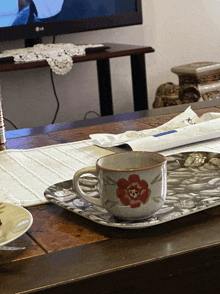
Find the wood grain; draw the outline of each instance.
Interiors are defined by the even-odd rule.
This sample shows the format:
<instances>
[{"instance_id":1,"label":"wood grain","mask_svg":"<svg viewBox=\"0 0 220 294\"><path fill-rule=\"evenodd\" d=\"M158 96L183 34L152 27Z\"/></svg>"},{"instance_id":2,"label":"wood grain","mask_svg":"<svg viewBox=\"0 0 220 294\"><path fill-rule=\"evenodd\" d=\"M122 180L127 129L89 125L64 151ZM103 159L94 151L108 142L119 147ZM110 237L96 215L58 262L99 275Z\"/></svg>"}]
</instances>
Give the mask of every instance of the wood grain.
<instances>
[{"instance_id":1,"label":"wood grain","mask_svg":"<svg viewBox=\"0 0 220 294\"><path fill-rule=\"evenodd\" d=\"M21 236L21 237L7 245L8 246L22 247L26 247L26 249L25 250L13 251L1 251L0 249L0 265L4 263L10 262L18 260L26 259L34 256L38 256L46 253L45 252L42 248L39 247L39 246L33 239L28 236L28 234L25 234Z\"/></svg>"},{"instance_id":2,"label":"wood grain","mask_svg":"<svg viewBox=\"0 0 220 294\"><path fill-rule=\"evenodd\" d=\"M84 218L53 204L48 204L35 207L29 209L32 214L35 221L30 229L28 234L46 251L49 252L53 252L59 250L70 248L82 245L102 241L117 235L121 235L121 230L113 230L107 227L99 226L91 221Z\"/></svg>"},{"instance_id":3,"label":"wood grain","mask_svg":"<svg viewBox=\"0 0 220 294\"><path fill-rule=\"evenodd\" d=\"M140 130L153 128L150 125L146 124L139 119L135 120L133 120L118 122L114 122L110 123L87 127L67 130L66 131L62 131L47 133L47 136L52 139L57 141L61 143L69 142L73 142L88 139L90 139L89 135L91 134L102 133L106 133L119 134L125 132L129 130L139 131Z\"/></svg>"},{"instance_id":4,"label":"wood grain","mask_svg":"<svg viewBox=\"0 0 220 294\"><path fill-rule=\"evenodd\" d=\"M140 123L145 123L149 126L153 127L157 127L167 122L177 116L180 113L172 113L170 114L166 114L158 116L150 117L148 117L140 119L139 120ZM209 112L220 112L220 109L216 107L212 107L207 110L208 109L202 109L194 110L196 114L200 117L203 114Z\"/></svg>"},{"instance_id":5,"label":"wood grain","mask_svg":"<svg viewBox=\"0 0 220 294\"><path fill-rule=\"evenodd\" d=\"M190 288L196 279L195 272L199 277L200 272L213 280L213 276L210 275L211 269L215 270L219 262L216 258L219 250L219 217L206 216L202 212L183 219L146 229L128 231L122 236L99 242L75 247L28 259L19 261L14 264L10 263L5 264L1 267L0 278L11 292L4 293L23 293L32 289L40 293L73 293L77 292L88 293L135 293L144 293L140 290L153 289L154 283L158 292L162 285L167 286L162 290L166 293L170 286L166 283L171 279L172 283L179 281L181 276L190 278L185 283L184 292L180 288L178 293L194 293ZM202 278L200 285L195 285L194 291L203 284L207 287L209 282ZM209 270L208 274L204 271L205 267ZM0 283L0 291L4 287Z\"/></svg>"},{"instance_id":6,"label":"wood grain","mask_svg":"<svg viewBox=\"0 0 220 294\"><path fill-rule=\"evenodd\" d=\"M32 136L28 136L17 138L11 139L7 139L6 144L7 149L28 149L45 146L57 144L57 141L44 135L45 134L39 134Z\"/></svg>"}]
</instances>

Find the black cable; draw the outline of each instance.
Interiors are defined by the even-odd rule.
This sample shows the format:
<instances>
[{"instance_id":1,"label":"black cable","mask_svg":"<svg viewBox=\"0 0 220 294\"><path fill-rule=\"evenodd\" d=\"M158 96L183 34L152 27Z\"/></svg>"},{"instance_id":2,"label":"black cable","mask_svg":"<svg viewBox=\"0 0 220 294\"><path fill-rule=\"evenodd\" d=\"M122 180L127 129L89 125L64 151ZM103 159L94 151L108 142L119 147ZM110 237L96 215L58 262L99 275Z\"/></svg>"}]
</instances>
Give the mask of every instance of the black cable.
<instances>
[{"instance_id":1,"label":"black cable","mask_svg":"<svg viewBox=\"0 0 220 294\"><path fill-rule=\"evenodd\" d=\"M54 93L57 103L57 107L52 123L53 125L55 121L59 110L60 105L58 97L56 91L54 82L52 70L50 68L50 73L52 85ZM8 119L4 117L4 120L11 124L15 129L19 129L18 128L13 122ZM53 45L55 42L55 36L53 36Z\"/></svg>"},{"instance_id":2,"label":"black cable","mask_svg":"<svg viewBox=\"0 0 220 294\"><path fill-rule=\"evenodd\" d=\"M57 95L55 86L53 77L53 73L50 67L50 73L51 81L53 89L57 104L57 108L53 119L52 124L54 124L55 120L56 120L60 105L58 96ZM53 45L55 42L55 36L53 36Z\"/></svg>"},{"instance_id":3,"label":"black cable","mask_svg":"<svg viewBox=\"0 0 220 294\"><path fill-rule=\"evenodd\" d=\"M95 114L99 117L100 117L100 114L96 113L98 112L93 111L89 111L85 114L84 119L86 119L88 114L90 113L94 113Z\"/></svg>"},{"instance_id":4,"label":"black cable","mask_svg":"<svg viewBox=\"0 0 220 294\"><path fill-rule=\"evenodd\" d=\"M8 122L16 129L18 129L16 125L11 121L8 119L4 117L4 120Z\"/></svg>"},{"instance_id":5,"label":"black cable","mask_svg":"<svg viewBox=\"0 0 220 294\"><path fill-rule=\"evenodd\" d=\"M56 91L54 82L52 70L50 68L50 72L51 80L52 84L54 93L57 103L57 107L54 118L52 122L53 125L55 121L59 110L60 105L58 97ZM96 113L98 112L93 111L89 111L85 114L84 119L86 119L88 114L90 113L94 113L95 114L99 117L100 117L100 114ZM53 36L53 44L55 44L55 36Z\"/></svg>"},{"instance_id":6,"label":"black cable","mask_svg":"<svg viewBox=\"0 0 220 294\"><path fill-rule=\"evenodd\" d=\"M57 107L52 123L53 125L55 121L56 120L60 105L58 97L56 91L54 82L52 70L50 68L50 73L51 81L54 93L57 103Z\"/></svg>"}]
</instances>

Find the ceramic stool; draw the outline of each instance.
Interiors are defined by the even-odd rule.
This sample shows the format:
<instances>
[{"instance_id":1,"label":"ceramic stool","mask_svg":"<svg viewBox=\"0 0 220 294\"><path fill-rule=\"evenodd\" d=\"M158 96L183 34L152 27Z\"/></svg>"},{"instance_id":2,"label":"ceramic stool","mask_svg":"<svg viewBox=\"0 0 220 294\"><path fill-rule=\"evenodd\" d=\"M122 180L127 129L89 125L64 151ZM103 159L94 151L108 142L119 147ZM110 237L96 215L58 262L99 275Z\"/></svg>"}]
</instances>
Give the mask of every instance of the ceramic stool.
<instances>
[{"instance_id":1,"label":"ceramic stool","mask_svg":"<svg viewBox=\"0 0 220 294\"><path fill-rule=\"evenodd\" d=\"M178 66L171 68L172 72L178 75L179 79L179 83L180 89L187 85L194 85L199 90L202 100L210 100L215 99L220 97L220 63L216 62L197 62L194 63ZM181 94L181 90L179 93ZM180 98L181 101L181 97Z\"/></svg>"},{"instance_id":2,"label":"ceramic stool","mask_svg":"<svg viewBox=\"0 0 220 294\"><path fill-rule=\"evenodd\" d=\"M170 82L169 82L159 86L156 91L155 100L153 103L153 108L156 108L169 106L182 104L189 103L193 103L199 101L200 97L200 93L197 87L191 84L185 85L181 87Z\"/></svg>"}]
</instances>

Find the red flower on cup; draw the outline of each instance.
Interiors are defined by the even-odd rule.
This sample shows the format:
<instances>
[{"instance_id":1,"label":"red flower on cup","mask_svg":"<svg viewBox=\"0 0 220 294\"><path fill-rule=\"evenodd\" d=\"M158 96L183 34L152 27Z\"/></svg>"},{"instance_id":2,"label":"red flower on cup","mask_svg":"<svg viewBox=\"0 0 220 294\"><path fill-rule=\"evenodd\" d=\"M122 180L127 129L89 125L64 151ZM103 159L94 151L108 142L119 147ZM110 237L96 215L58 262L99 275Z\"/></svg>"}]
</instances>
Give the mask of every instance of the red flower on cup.
<instances>
[{"instance_id":1,"label":"red flower on cup","mask_svg":"<svg viewBox=\"0 0 220 294\"><path fill-rule=\"evenodd\" d=\"M116 195L120 200L123 205L128 206L130 205L131 208L136 208L140 207L141 204L145 204L148 200L151 193L151 191L148 187L148 183L144 180L140 180L140 179L138 175L133 175L129 176L128 181L127 180L123 178L117 181L117 185L118 187L116 191Z\"/></svg>"}]
</instances>

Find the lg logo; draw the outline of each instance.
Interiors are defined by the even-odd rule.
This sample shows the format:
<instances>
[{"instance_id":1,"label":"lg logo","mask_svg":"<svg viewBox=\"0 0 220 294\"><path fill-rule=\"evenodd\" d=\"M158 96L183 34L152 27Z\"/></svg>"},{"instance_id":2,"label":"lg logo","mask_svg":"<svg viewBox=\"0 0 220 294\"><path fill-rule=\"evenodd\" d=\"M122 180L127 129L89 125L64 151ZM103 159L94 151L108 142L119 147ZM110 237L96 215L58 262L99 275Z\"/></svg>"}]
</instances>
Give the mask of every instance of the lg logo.
<instances>
[{"instance_id":1,"label":"lg logo","mask_svg":"<svg viewBox=\"0 0 220 294\"><path fill-rule=\"evenodd\" d=\"M36 27L35 30L36 32L43 31L44 31L44 27Z\"/></svg>"}]
</instances>

